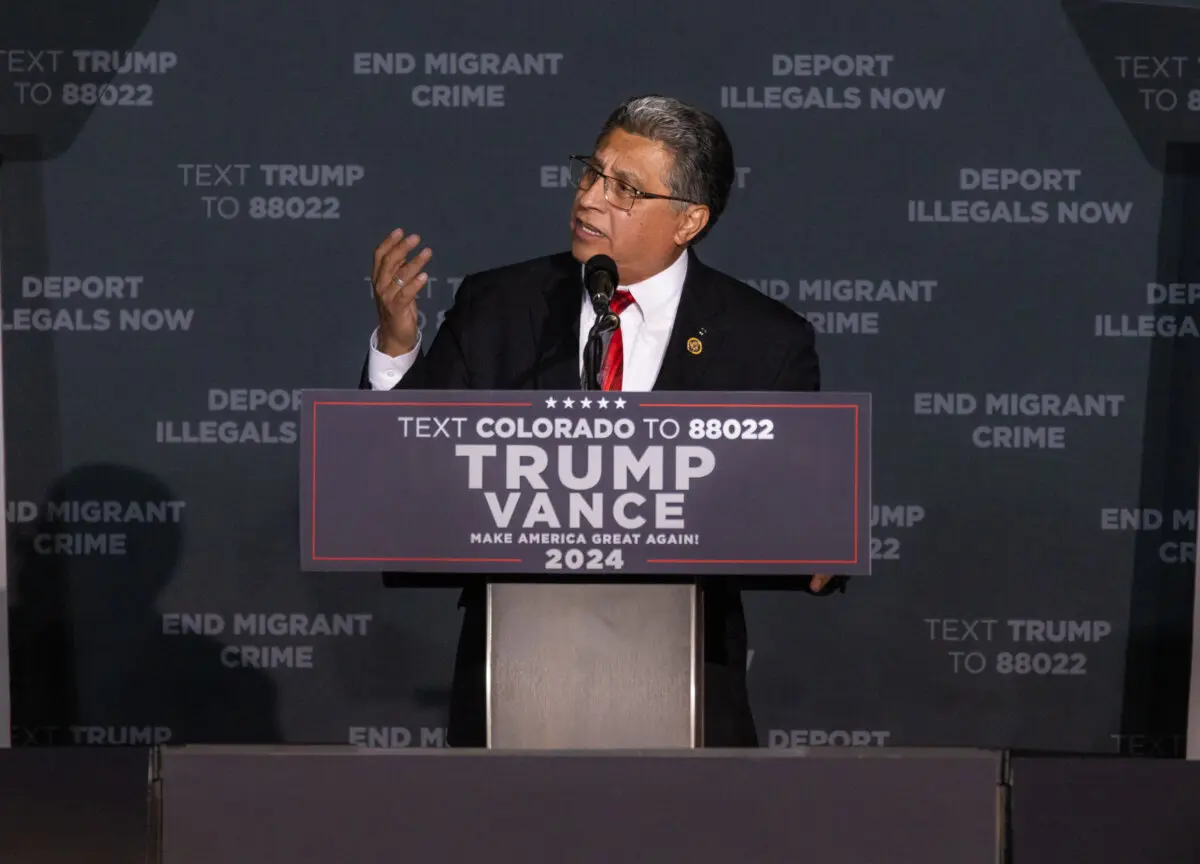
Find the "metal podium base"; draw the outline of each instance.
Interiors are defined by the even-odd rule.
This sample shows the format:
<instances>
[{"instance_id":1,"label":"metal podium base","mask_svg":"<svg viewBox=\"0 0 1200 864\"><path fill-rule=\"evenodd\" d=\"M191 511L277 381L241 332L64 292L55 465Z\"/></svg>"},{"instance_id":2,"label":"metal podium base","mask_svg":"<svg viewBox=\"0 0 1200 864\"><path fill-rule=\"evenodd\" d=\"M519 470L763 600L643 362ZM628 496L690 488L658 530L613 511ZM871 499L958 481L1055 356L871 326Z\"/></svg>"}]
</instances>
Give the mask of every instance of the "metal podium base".
<instances>
[{"instance_id":1,"label":"metal podium base","mask_svg":"<svg viewBox=\"0 0 1200 864\"><path fill-rule=\"evenodd\" d=\"M701 620L697 587L693 584L552 584L492 584L488 586L487 637L487 744L493 749L572 749L689 748L701 746Z\"/></svg>"}]
</instances>

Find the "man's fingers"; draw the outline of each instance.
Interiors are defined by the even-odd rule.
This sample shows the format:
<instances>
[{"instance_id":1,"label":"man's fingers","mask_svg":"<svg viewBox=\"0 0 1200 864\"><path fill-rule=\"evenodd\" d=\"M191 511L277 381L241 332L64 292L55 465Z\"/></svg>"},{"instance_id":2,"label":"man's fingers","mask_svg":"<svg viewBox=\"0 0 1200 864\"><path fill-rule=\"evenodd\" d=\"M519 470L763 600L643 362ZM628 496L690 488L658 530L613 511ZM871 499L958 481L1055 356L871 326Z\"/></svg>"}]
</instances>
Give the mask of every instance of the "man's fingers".
<instances>
[{"instance_id":1,"label":"man's fingers","mask_svg":"<svg viewBox=\"0 0 1200 864\"><path fill-rule=\"evenodd\" d=\"M380 295L380 299L384 306L393 311L411 303L417 294L425 285L427 281L426 273L419 273L410 278L399 277L403 280L403 286L397 284L393 277L384 292Z\"/></svg>"},{"instance_id":2,"label":"man's fingers","mask_svg":"<svg viewBox=\"0 0 1200 864\"><path fill-rule=\"evenodd\" d=\"M410 282L406 280L403 288L394 285L395 290L385 302L393 314L408 305L413 301L417 293L423 288L425 283L424 274L421 274Z\"/></svg>"},{"instance_id":3,"label":"man's fingers","mask_svg":"<svg viewBox=\"0 0 1200 864\"><path fill-rule=\"evenodd\" d=\"M813 591L820 591L829 581L832 577L828 575L814 575L810 581L810 589Z\"/></svg>"},{"instance_id":4,"label":"man's fingers","mask_svg":"<svg viewBox=\"0 0 1200 864\"><path fill-rule=\"evenodd\" d=\"M426 275L421 272L432 256L432 250L428 246L404 264L392 278L394 283L396 278L403 280L406 286L417 279L418 275Z\"/></svg>"},{"instance_id":5,"label":"man's fingers","mask_svg":"<svg viewBox=\"0 0 1200 864\"><path fill-rule=\"evenodd\" d=\"M412 249L420 242L420 235L413 234L394 244L381 257L375 273L375 284L382 289L382 283L394 277L407 258Z\"/></svg>"},{"instance_id":6,"label":"man's fingers","mask_svg":"<svg viewBox=\"0 0 1200 864\"><path fill-rule=\"evenodd\" d=\"M373 259L372 278L373 284L378 285L380 272L386 255L392 251L398 243L402 242L404 235L403 229L397 228L382 241L374 250Z\"/></svg>"},{"instance_id":7,"label":"man's fingers","mask_svg":"<svg viewBox=\"0 0 1200 864\"><path fill-rule=\"evenodd\" d=\"M391 236L377 247L375 255L375 264L372 275L373 284L377 292L382 288L383 284L388 278L388 273L397 269L404 260L409 252L420 240L420 236L414 234L406 236Z\"/></svg>"},{"instance_id":8,"label":"man's fingers","mask_svg":"<svg viewBox=\"0 0 1200 864\"><path fill-rule=\"evenodd\" d=\"M386 255L391 252L394 248L405 241L405 231L401 228L396 228L376 247L374 254L374 271L377 276L382 262Z\"/></svg>"},{"instance_id":9,"label":"man's fingers","mask_svg":"<svg viewBox=\"0 0 1200 864\"><path fill-rule=\"evenodd\" d=\"M427 247L410 260L399 264L394 271L386 271L387 284L379 289L386 292L383 298L384 303L390 306L397 302L407 303L427 282L427 275L421 271L432 256L432 251ZM403 282L403 287L396 283L398 278Z\"/></svg>"}]
</instances>

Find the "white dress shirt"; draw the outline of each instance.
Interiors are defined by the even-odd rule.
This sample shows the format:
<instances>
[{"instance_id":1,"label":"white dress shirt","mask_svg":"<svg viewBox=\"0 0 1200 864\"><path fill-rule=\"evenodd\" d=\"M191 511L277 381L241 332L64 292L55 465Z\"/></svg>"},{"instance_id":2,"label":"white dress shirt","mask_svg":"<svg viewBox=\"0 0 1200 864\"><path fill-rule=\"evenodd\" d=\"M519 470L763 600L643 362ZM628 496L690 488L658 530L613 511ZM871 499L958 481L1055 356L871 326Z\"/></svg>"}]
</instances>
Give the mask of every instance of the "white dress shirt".
<instances>
[{"instance_id":1,"label":"white dress shirt","mask_svg":"<svg viewBox=\"0 0 1200 864\"><path fill-rule=\"evenodd\" d=\"M622 391L649 391L657 378L669 339L681 296L687 269L688 256L685 251L667 268L641 282L618 288L632 293L634 300L620 315L623 353ZM415 362L421 347L421 335L411 351L393 358L377 349L378 327L371 335L368 364L368 378L373 390L391 389L398 383ZM581 376L586 336L595 321L595 312L585 290L581 299L579 365Z\"/></svg>"}]
</instances>

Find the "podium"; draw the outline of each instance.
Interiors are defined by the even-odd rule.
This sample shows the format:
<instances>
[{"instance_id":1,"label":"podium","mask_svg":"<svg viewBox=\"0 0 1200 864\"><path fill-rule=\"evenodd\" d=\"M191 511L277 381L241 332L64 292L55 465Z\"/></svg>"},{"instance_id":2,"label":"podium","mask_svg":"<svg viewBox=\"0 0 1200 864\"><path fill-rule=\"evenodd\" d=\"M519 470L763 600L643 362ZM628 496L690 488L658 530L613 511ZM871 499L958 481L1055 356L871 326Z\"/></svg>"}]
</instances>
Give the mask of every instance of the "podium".
<instances>
[{"instance_id":1,"label":"podium","mask_svg":"<svg viewBox=\"0 0 1200 864\"><path fill-rule=\"evenodd\" d=\"M486 662L487 746L504 750L655 749L704 747L705 582L753 577L758 585L792 587L816 574L870 574L870 396L844 393L593 393L545 391L372 391L310 390L302 394L300 556L305 571L396 571L416 574L487 575Z\"/></svg>"},{"instance_id":2,"label":"podium","mask_svg":"<svg viewBox=\"0 0 1200 864\"><path fill-rule=\"evenodd\" d=\"M523 584L495 583L488 585L488 637L487 670L488 746L503 749L596 749L697 747L703 745L702 595L694 581L677 584Z\"/></svg>"}]
</instances>

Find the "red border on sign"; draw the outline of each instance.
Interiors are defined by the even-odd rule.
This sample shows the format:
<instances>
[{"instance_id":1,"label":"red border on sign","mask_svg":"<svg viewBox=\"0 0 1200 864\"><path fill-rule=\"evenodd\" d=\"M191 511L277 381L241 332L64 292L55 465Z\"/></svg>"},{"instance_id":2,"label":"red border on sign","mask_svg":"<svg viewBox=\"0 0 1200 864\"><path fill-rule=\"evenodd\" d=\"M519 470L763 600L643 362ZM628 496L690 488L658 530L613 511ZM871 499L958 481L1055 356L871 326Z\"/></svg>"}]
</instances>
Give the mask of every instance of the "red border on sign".
<instances>
[{"instance_id":1,"label":"red border on sign","mask_svg":"<svg viewBox=\"0 0 1200 864\"><path fill-rule=\"evenodd\" d=\"M807 405L764 403L677 403L639 402L639 407L668 408L842 409L854 411L854 439L855 445L853 490L854 556L848 559L815 560L811 559L735 559L661 558L647 559L648 564L692 564L715 565L731 564L794 565L830 565L859 563L859 493L860 425L859 406L854 404L811 404ZM314 401L313 405L312 430L311 559L317 561L478 563L524 563L522 558L412 556L408 557L320 556L316 555L316 509L317 498L316 475L316 410L319 405L378 407L532 407L533 402L470 401L406 401L400 402Z\"/></svg>"},{"instance_id":2,"label":"red border on sign","mask_svg":"<svg viewBox=\"0 0 1200 864\"><path fill-rule=\"evenodd\" d=\"M859 544L859 451L860 436L859 406L854 404L814 404L808 405L761 403L681 403L639 402L639 407L668 408L730 408L813 409L849 409L854 411L854 436L855 446L853 491L854 505L853 519L854 527L854 557L847 559L825 560L795 559L714 559L692 558L661 558L647 559L647 563L658 564L698 564L709 565L748 564L777 565L822 565L855 564L859 562L858 550Z\"/></svg>"},{"instance_id":3,"label":"red border on sign","mask_svg":"<svg viewBox=\"0 0 1200 864\"><path fill-rule=\"evenodd\" d=\"M389 557L317 556L316 551L316 513L317 507L316 464L316 438L317 434L316 415L317 405L381 407L412 406L425 407L441 406L452 407L531 407L533 402L463 401L403 401L375 402L343 401L314 401L312 419L312 443L311 552L312 560L321 561L405 562L474 563L524 563L522 558L474 557L439 557L429 556Z\"/></svg>"}]
</instances>

